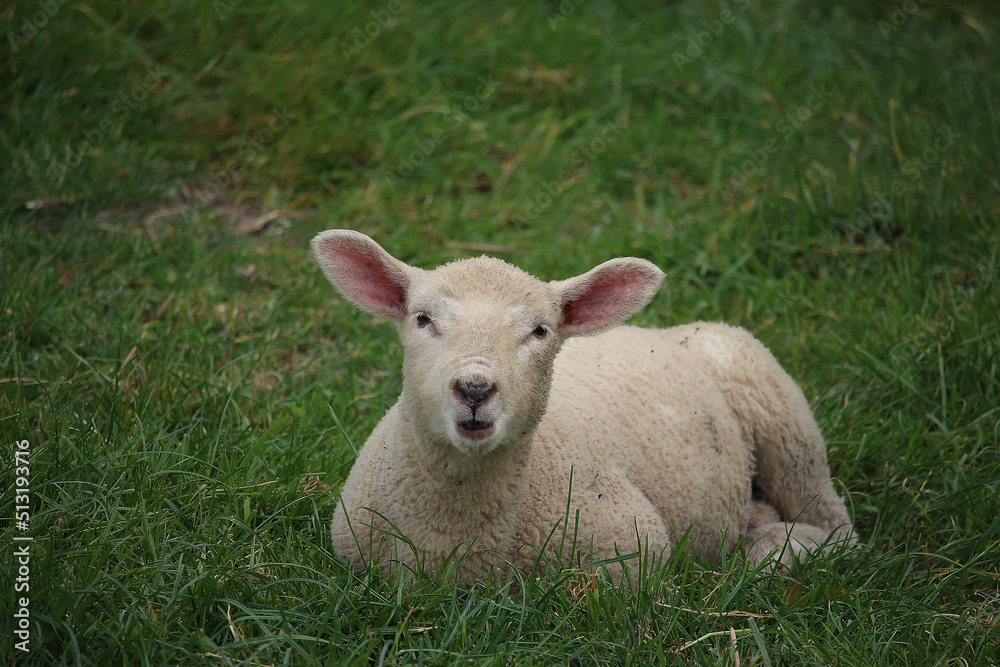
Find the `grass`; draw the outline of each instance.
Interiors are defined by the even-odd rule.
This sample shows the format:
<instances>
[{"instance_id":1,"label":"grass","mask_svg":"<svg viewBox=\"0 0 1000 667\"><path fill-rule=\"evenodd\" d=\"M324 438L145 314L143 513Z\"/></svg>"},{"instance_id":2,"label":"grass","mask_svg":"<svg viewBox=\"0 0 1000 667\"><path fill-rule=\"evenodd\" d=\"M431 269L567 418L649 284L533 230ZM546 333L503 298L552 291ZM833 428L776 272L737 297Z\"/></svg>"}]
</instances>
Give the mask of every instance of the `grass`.
<instances>
[{"instance_id":1,"label":"grass","mask_svg":"<svg viewBox=\"0 0 1000 667\"><path fill-rule=\"evenodd\" d=\"M1000 659L1000 266L1000 23L986 2L638 3L304 3L16 2L0 10L5 41L0 132L0 431L3 443L0 597L17 611L14 443L27 439L30 453L30 652L17 651L13 611L0 617L0 652L20 664L443 664L996 665ZM659 327L703 318L744 325L763 340L804 387L827 437L832 468L846 494L863 543L855 553L820 557L789 574L757 578L736 558L712 565L676 553L635 590L549 567L522 588L457 591L435 577L390 580L348 573L330 552L327 530L338 490L368 433L399 392L401 351L390 325L357 312L333 294L308 254L308 238L333 226L361 229L406 261L426 267L494 245L503 257L546 279L567 277L617 254L647 257L669 272L665 289L635 321Z\"/></svg>"}]
</instances>

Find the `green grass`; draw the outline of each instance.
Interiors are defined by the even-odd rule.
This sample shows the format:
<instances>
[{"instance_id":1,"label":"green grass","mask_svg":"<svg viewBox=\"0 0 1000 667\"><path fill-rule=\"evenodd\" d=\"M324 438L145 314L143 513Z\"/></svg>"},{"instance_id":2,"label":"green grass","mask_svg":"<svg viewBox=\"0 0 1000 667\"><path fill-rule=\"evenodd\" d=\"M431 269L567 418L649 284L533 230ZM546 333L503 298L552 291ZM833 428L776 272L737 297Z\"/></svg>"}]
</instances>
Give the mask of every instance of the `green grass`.
<instances>
[{"instance_id":1,"label":"green grass","mask_svg":"<svg viewBox=\"0 0 1000 667\"><path fill-rule=\"evenodd\" d=\"M303 3L244 0L234 3L15 3L0 10L5 52L0 78L0 432L2 436L0 531L0 654L21 664L384 664L997 665L1000 653L1000 25L988 2L563 2ZM830 459L863 540L856 552L817 558L789 574L756 578L737 559L711 565L677 553L636 590L548 567L521 589L458 591L434 577L396 581L348 573L331 555L327 530L338 490L361 443L399 392L401 350L391 325L357 312L334 294L307 253L310 236L334 226L360 229L408 262L425 266L476 253L475 244L503 246L503 257L546 279L567 277L615 255L645 256L669 272L663 291L635 321L658 327L704 318L743 325L761 338L803 386L829 441ZM15 467L13 444L30 443L30 653L16 651ZM373 37L350 49L368 21Z\"/></svg>"}]
</instances>

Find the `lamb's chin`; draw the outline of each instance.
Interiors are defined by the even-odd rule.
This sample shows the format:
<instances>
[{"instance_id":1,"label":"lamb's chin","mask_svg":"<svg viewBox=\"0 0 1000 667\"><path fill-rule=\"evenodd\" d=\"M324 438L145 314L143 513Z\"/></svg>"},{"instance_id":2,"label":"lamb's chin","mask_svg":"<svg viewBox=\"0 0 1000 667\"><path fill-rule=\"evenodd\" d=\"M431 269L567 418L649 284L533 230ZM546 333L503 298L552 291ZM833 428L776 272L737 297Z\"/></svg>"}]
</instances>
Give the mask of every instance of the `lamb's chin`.
<instances>
[{"instance_id":1,"label":"lamb's chin","mask_svg":"<svg viewBox=\"0 0 1000 667\"><path fill-rule=\"evenodd\" d=\"M468 456L477 457L486 455L496 449L501 443L501 429L496 421L486 422L475 420L456 421L453 426L451 442L457 449Z\"/></svg>"}]
</instances>

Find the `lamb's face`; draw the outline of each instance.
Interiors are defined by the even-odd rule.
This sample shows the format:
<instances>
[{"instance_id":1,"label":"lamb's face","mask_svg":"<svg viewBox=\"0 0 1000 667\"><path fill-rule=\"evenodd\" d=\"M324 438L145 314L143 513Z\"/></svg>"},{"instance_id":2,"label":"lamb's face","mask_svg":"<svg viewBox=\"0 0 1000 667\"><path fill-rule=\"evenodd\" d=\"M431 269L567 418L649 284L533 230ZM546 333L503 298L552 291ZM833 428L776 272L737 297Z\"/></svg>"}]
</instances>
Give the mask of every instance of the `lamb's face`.
<instances>
[{"instance_id":1,"label":"lamb's face","mask_svg":"<svg viewBox=\"0 0 1000 667\"><path fill-rule=\"evenodd\" d=\"M501 261L490 258L478 258L445 265L414 278L407 297L407 316L398 323L404 346L404 390L411 417L435 442L451 445L471 456L483 455L525 436L537 425L546 407L554 359L561 344L557 331L561 314L558 296L550 286Z\"/></svg>"},{"instance_id":2,"label":"lamb's face","mask_svg":"<svg viewBox=\"0 0 1000 667\"><path fill-rule=\"evenodd\" d=\"M352 230L329 230L314 237L312 247L326 278L349 300L366 311L395 320L404 344L404 391L400 403L420 435L473 456L485 454L529 435L544 414L551 383L553 362L564 337L596 333L623 320L644 306L659 288L665 274L648 261L634 258L612 259L574 278L545 283L502 261L486 257L455 262L427 272L398 261L368 237Z\"/></svg>"}]
</instances>

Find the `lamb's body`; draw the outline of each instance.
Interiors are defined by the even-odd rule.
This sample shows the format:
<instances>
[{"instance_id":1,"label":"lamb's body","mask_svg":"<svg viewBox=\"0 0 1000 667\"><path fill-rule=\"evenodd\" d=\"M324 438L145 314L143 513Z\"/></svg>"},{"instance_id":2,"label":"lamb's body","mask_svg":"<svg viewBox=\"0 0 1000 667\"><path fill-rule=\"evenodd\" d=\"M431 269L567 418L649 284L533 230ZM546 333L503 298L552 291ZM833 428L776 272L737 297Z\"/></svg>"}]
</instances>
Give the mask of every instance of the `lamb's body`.
<instances>
[{"instance_id":1,"label":"lamb's body","mask_svg":"<svg viewBox=\"0 0 1000 667\"><path fill-rule=\"evenodd\" d=\"M599 335L568 340L556 358L548 409L530 442L493 460L472 460L449 447L441 447L436 458L408 439L393 440L393 433L412 429L398 403L387 413L366 444L345 487L333 527L335 554L348 561L358 554L358 543L365 561L373 556L364 526L371 521L370 507L389 519L420 551L424 567L434 567L460 549L463 576L480 578L508 557L520 570L531 570L538 553L552 532L566 514L572 472L571 516L578 531L577 548L587 552L592 536L597 559L637 550L637 529L652 552L669 551L690 526L689 549L697 555L715 558L721 534L731 549L741 536L770 529L783 543L786 531L779 516L796 520L803 541L822 541L839 527L851 528L843 503L830 486L824 442L800 390L763 346L743 330L719 324L698 323L662 330L619 327ZM759 479L756 506L752 497L757 458L763 455L766 461L782 461L777 473ZM415 565L411 547L394 545L399 562ZM757 548L758 560L780 545L771 541ZM355 541L342 510L349 507L355 534L366 537ZM375 525L393 535L388 524L376 518ZM630 398L609 404L608 394ZM796 479L796 489L782 486ZM754 433L768 440L757 444Z\"/></svg>"},{"instance_id":2,"label":"lamb's body","mask_svg":"<svg viewBox=\"0 0 1000 667\"><path fill-rule=\"evenodd\" d=\"M595 336L568 339L555 357L534 362L552 370L546 408L544 384L523 390L542 397L523 411L535 411L492 449L468 451L481 437L456 443L435 435L425 422L439 411L433 381L413 378L421 366L404 360L404 392L364 445L343 490L332 528L335 555L360 567L370 559L391 571L396 562L434 572L441 563L461 555L460 578L480 579L493 567L503 571L509 561L526 572L532 568L543 545L579 550L596 559L648 548L651 553L667 553L690 527L689 550L708 559L717 556L721 534L728 550L745 534L750 559L759 563L775 550L783 562L829 539L854 539L845 506L830 485L825 445L802 392L761 344L743 330L719 324L698 323L662 330L617 327ZM525 402L513 373L504 373L502 358L493 389L470 413L495 414L499 426L509 410ZM604 303L562 306L563 327L568 331ZM431 339L410 336L405 317L399 319L407 355ZM444 368L482 362L490 347L472 350ZM465 330L443 316L439 340ZM555 527L565 520L569 497L570 523L567 541ZM515 366L531 353L518 346Z\"/></svg>"}]
</instances>

